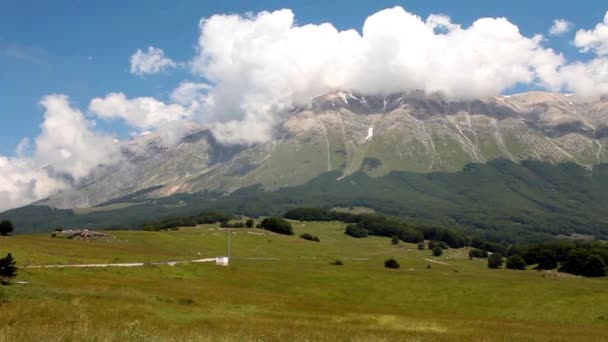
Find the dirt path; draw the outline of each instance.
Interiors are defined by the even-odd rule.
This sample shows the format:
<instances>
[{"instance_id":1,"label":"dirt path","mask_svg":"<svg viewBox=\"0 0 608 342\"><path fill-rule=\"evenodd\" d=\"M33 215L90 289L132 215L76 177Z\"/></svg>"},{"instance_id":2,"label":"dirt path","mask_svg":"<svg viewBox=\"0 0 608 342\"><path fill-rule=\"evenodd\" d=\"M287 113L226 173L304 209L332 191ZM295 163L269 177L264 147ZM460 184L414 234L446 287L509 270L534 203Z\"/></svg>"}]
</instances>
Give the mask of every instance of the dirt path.
<instances>
[{"instance_id":1,"label":"dirt path","mask_svg":"<svg viewBox=\"0 0 608 342\"><path fill-rule=\"evenodd\" d=\"M446 263L430 259L423 259L430 262L441 264L444 265L448 265L448 266L452 264L450 264Z\"/></svg>"},{"instance_id":2,"label":"dirt path","mask_svg":"<svg viewBox=\"0 0 608 342\"><path fill-rule=\"evenodd\" d=\"M195 263L212 262L216 261L216 258L203 258L205 259L183 260L175 261L153 262L146 263L142 262L130 263L110 263L88 264L78 264L56 265L35 265L23 266L23 268L83 268L106 267L141 267L147 265L173 265L185 263Z\"/></svg>"}]
</instances>

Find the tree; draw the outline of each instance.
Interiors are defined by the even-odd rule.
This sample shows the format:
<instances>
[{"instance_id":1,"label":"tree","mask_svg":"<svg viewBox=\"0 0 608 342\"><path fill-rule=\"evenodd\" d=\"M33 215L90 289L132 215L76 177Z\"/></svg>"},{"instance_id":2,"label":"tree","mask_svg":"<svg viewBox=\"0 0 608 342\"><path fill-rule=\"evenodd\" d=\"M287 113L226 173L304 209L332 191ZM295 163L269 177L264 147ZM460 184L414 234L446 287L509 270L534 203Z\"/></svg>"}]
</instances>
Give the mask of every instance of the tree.
<instances>
[{"instance_id":1,"label":"tree","mask_svg":"<svg viewBox=\"0 0 608 342\"><path fill-rule=\"evenodd\" d=\"M349 224L346 228L345 230L345 234L355 238L364 238L368 236L368 232L366 229L353 224Z\"/></svg>"},{"instance_id":2,"label":"tree","mask_svg":"<svg viewBox=\"0 0 608 342\"><path fill-rule=\"evenodd\" d=\"M525 270L527 265L524 259L521 255L517 254L514 254L507 259L506 266L507 269L520 270Z\"/></svg>"},{"instance_id":3,"label":"tree","mask_svg":"<svg viewBox=\"0 0 608 342\"><path fill-rule=\"evenodd\" d=\"M417 244L418 250L425 250L425 243L424 241L421 241Z\"/></svg>"},{"instance_id":4,"label":"tree","mask_svg":"<svg viewBox=\"0 0 608 342\"><path fill-rule=\"evenodd\" d=\"M585 261L582 275L588 277L601 277L606 276L606 265L602 257L596 254L592 254L587 257L586 263Z\"/></svg>"},{"instance_id":5,"label":"tree","mask_svg":"<svg viewBox=\"0 0 608 342\"><path fill-rule=\"evenodd\" d=\"M391 243L394 245L398 245L400 241L398 237L397 236L393 236L391 239Z\"/></svg>"},{"instance_id":6,"label":"tree","mask_svg":"<svg viewBox=\"0 0 608 342\"><path fill-rule=\"evenodd\" d=\"M567 256L566 260L562 263L562 267L560 269L561 272L564 272L577 275L582 275L584 271L585 264L589 255L589 251L585 249L581 248L577 248L570 251Z\"/></svg>"},{"instance_id":7,"label":"tree","mask_svg":"<svg viewBox=\"0 0 608 342\"><path fill-rule=\"evenodd\" d=\"M390 258L386 260L384 264L385 264L385 268L389 268L396 269L400 268L400 266L398 262L393 258Z\"/></svg>"},{"instance_id":8,"label":"tree","mask_svg":"<svg viewBox=\"0 0 608 342\"><path fill-rule=\"evenodd\" d=\"M261 226L263 229L271 231L279 234L290 235L294 235L293 229L290 223L282 218L276 217L269 217L271 218L266 218L261 222Z\"/></svg>"},{"instance_id":9,"label":"tree","mask_svg":"<svg viewBox=\"0 0 608 342\"><path fill-rule=\"evenodd\" d=\"M503 266L503 258L501 254L499 253L492 253L488 258L488 267L492 269L497 269Z\"/></svg>"},{"instance_id":10,"label":"tree","mask_svg":"<svg viewBox=\"0 0 608 342\"><path fill-rule=\"evenodd\" d=\"M443 249L439 246L437 246L433 248L432 252L433 256L439 257L440 256L443 254Z\"/></svg>"},{"instance_id":11,"label":"tree","mask_svg":"<svg viewBox=\"0 0 608 342\"><path fill-rule=\"evenodd\" d=\"M557 258L556 254L553 250L546 248L539 250L536 256L538 264L537 268L543 270L551 270L557 268Z\"/></svg>"},{"instance_id":12,"label":"tree","mask_svg":"<svg viewBox=\"0 0 608 342\"><path fill-rule=\"evenodd\" d=\"M16 270L17 272L17 267L15 267L15 262L11 254L9 252L6 257L0 259L0 283L4 284L8 284L9 280L17 276Z\"/></svg>"},{"instance_id":13,"label":"tree","mask_svg":"<svg viewBox=\"0 0 608 342\"><path fill-rule=\"evenodd\" d=\"M254 224L254 220L252 219L248 219L245 224L247 228L253 228Z\"/></svg>"},{"instance_id":14,"label":"tree","mask_svg":"<svg viewBox=\"0 0 608 342\"><path fill-rule=\"evenodd\" d=\"M14 228L14 227L11 221L7 220L3 220L1 221L0 222L0 235L3 236L7 236L8 234L13 232Z\"/></svg>"}]
</instances>

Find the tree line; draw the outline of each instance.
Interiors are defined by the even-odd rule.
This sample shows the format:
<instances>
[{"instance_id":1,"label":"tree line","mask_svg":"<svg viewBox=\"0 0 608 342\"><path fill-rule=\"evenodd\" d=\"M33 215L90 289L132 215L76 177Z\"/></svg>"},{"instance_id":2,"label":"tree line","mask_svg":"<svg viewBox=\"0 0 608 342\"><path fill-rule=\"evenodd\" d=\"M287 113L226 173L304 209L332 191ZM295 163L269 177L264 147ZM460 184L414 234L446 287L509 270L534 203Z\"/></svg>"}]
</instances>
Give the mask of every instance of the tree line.
<instances>
[{"instance_id":1,"label":"tree line","mask_svg":"<svg viewBox=\"0 0 608 342\"><path fill-rule=\"evenodd\" d=\"M407 242L415 243L426 240L433 240L445 242L449 247L456 248L464 247L470 244L467 236L457 231L448 228L412 225L395 218L374 214L357 214L341 212L319 208L296 208L286 211L283 216L288 219L303 221L339 221L348 223L345 233L353 237L362 238L370 235L390 237L396 237L401 240Z\"/></svg>"}]
</instances>

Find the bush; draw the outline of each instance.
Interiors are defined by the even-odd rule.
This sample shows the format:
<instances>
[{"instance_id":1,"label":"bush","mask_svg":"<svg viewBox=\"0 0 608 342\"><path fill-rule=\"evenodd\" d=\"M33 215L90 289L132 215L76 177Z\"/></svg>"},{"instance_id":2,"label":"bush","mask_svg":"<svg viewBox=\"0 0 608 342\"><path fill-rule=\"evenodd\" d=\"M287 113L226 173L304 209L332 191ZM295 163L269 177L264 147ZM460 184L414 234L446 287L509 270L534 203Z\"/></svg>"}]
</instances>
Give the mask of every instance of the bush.
<instances>
[{"instance_id":1,"label":"bush","mask_svg":"<svg viewBox=\"0 0 608 342\"><path fill-rule=\"evenodd\" d=\"M359 227L358 225L350 224L346 226L345 233L345 234L355 238L364 238L368 236L368 231L364 228Z\"/></svg>"},{"instance_id":2,"label":"bush","mask_svg":"<svg viewBox=\"0 0 608 342\"><path fill-rule=\"evenodd\" d=\"M340 260L338 259L330 263L330 265L342 266L343 264L344 263Z\"/></svg>"},{"instance_id":3,"label":"bush","mask_svg":"<svg viewBox=\"0 0 608 342\"><path fill-rule=\"evenodd\" d=\"M426 248L425 243L426 242L422 241L417 244L418 250L425 250Z\"/></svg>"},{"instance_id":4,"label":"bush","mask_svg":"<svg viewBox=\"0 0 608 342\"><path fill-rule=\"evenodd\" d=\"M473 258L488 258L488 252L486 251L474 248L469 251L469 257L472 261Z\"/></svg>"},{"instance_id":5,"label":"bush","mask_svg":"<svg viewBox=\"0 0 608 342\"><path fill-rule=\"evenodd\" d=\"M311 241L320 242L320 239L316 236L314 236L308 233L304 233L300 235L300 238Z\"/></svg>"},{"instance_id":6,"label":"bush","mask_svg":"<svg viewBox=\"0 0 608 342\"><path fill-rule=\"evenodd\" d=\"M394 258L390 258L386 260L384 264L385 266L385 268L398 269L400 268L400 266L398 262Z\"/></svg>"},{"instance_id":7,"label":"bush","mask_svg":"<svg viewBox=\"0 0 608 342\"><path fill-rule=\"evenodd\" d=\"M520 270L525 270L527 265L524 259L521 255L517 254L514 254L507 259L506 266L507 269Z\"/></svg>"},{"instance_id":8,"label":"bush","mask_svg":"<svg viewBox=\"0 0 608 342\"><path fill-rule=\"evenodd\" d=\"M250 219L246 220L245 224L247 228L253 228L254 226L254 221L253 219Z\"/></svg>"},{"instance_id":9,"label":"bush","mask_svg":"<svg viewBox=\"0 0 608 342\"><path fill-rule=\"evenodd\" d=\"M437 246L433 248L432 252L433 256L439 257L440 256L443 254L443 249L441 247Z\"/></svg>"},{"instance_id":10,"label":"bush","mask_svg":"<svg viewBox=\"0 0 608 342\"><path fill-rule=\"evenodd\" d=\"M263 229L271 231L279 234L288 235L294 235L293 228L289 222L279 217L269 217L271 218L266 218L261 222L261 226Z\"/></svg>"},{"instance_id":11,"label":"bush","mask_svg":"<svg viewBox=\"0 0 608 342\"><path fill-rule=\"evenodd\" d=\"M398 237L397 236L393 236L391 239L391 243L394 245L398 245L400 241Z\"/></svg>"},{"instance_id":12,"label":"bush","mask_svg":"<svg viewBox=\"0 0 608 342\"><path fill-rule=\"evenodd\" d=\"M6 257L0 259L0 283L4 284L8 284L10 279L16 277L17 273L17 267L15 267L15 262L11 254L9 252Z\"/></svg>"},{"instance_id":13,"label":"bush","mask_svg":"<svg viewBox=\"0 0 608 342\"><path fill-rule=\"evenodd\" d=\"M503 259L502 254L498 253L492 253L488 258L488 267L492 269L497 269L502 267L503 263Z\"/></svg>"},{"instance_id":14,"label":"bush","mask_svg":"<svg viewBox=\"0 0 608 342\"><path fill-rule=\"evenodd\" d=\"M448 249L448 245L444 242L442 241L430 240L428 244L428 249L431 250L436 249L434 248L438 247L442 249Z\"/></svg>"},{"instance_id":15,"label":"bush","mask_svg":"<svg viewBox=\"0 0 608 342\"><path fill-rule=\"evenodd\" d=\"M7 236L8 234L13 232L14 228L14 227L11 221L7 220L3 220L1 221L0 222L0 235L3 236Z\"/></svg>"}]
</instances>

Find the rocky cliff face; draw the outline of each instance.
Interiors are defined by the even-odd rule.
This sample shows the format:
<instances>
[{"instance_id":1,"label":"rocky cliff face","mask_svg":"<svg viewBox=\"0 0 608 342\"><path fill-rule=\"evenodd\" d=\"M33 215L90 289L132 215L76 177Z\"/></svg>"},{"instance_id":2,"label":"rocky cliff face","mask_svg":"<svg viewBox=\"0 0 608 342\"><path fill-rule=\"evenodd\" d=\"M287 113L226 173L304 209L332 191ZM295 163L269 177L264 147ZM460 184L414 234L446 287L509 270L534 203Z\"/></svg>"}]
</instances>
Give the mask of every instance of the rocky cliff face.
<instances>
[{"instance_id":1,"label":"rocky cliff face","mask_svg":"<svg viewBox=\"0 0 608 342\"><path fill-rule=\"evenodd\" d=\"M440 171L457 171L470 162L484 162L498 158L517 160L534 159L553 162L571 161L588 167L608 160L605 147L608 136L608 100L583 98L575 95L534 92L469 101L448 101L438 96L415 92L395 94L388 96L372 96L340 91L320 96L306 107L296 108L288 114L278 128L273 142L251 146L224 146L216 142L211 134L192 123L188 123L188 135L175 145L165 148L154 133L123 143L124 160L118 164L101 167L88 179L74 189L57 195L43 202L60 208L92 206L127 194L157 186L148 196L162 197L181 192L195 192L205 190L231 191L254 184L261 184L268 190L302 184L324 172L340 169L345 175L362 170L376 177L394 170L423 172Z\"/></svg>"}]
</instances>

